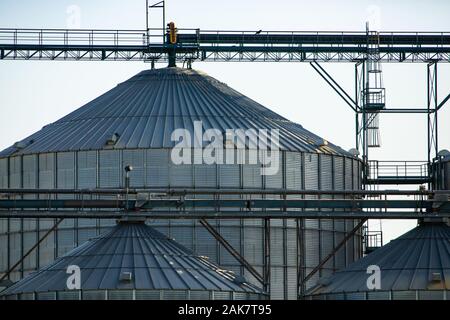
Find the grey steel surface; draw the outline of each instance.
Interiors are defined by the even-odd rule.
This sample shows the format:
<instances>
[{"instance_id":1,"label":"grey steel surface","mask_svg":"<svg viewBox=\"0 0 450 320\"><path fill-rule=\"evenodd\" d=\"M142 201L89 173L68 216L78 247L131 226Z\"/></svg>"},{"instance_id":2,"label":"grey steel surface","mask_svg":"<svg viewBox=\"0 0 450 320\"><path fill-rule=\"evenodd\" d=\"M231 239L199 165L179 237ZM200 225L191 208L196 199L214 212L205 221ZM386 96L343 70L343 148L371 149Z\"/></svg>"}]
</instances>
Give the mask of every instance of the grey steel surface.
<instances>
[{"instance_id":1,"label":"grey steel surface","mask_svg":"<svg viewBox=\"0 0 450 320\"><path fill-rule=\"evenodd\" d=\"M381 291L385 292L394 291L425 290L450 290L450 227L444 223L422 222L419 226L410 231L344 269L337 272L331 277L322 279L319 284L307 292L307 296L374 291L368 289L366 284L368 279L367 268L371 265L379 265L381 272ZM440 275L442 281L432 281L433 273Z\"/></svg>"},{"instance_id":2,"label":"grey steel surface","mask_svg":"<svg viewBox=\"0 0 450 320\"><path fill-rule=\"evenodd\" d=\"M68 200L80 189L88 193L79 199L117 200L114 190L123 195L124 166L130 164L137 169L131 173L131 193L160 189L169 196L200 190L210 192L205 199L213 199L213 193L223 187L234 189L220 199L279 199L283 192L299 192L307 186L316 189L308 199L318 198L318 193L329 187L342 190L346 187L356 191L361 188L361 172L342 158L347 157L356 163L360 160L272 112L217 81L196 71L179 69L145 71L64 118L36 133L33 144L19 143L20 150L7 158L0 158L0 188L11 197L10 188L29 188L32 194L25 194L22 199L45 199ZM281 128L281 165L279 173L272 177L262 177L259 171L261 165L242 164L209 166L199 165L176 165L170 162L170 148L153 146L171 145L167 135L173 128L186 128L192 130L193 120L202 120L205 129L216 126L220 129ZM272 299L297 299L297 273L304 274L312 268L304 244L298 241L309 229L318 240L308 244L308 252L320 258L351 229L345 221L326 227L333 230L319 230L321 222L311 218L297 230L295 220L289 220L290 215L281 214L271 221L270 253L271 257L270 267L264 269L274 276L272 283L277 282L270 290ZM36 254L26 260L11 273L10 279L17 281L32 272L47 265L60 256L110 227L114 219L90 219L83 213L66 209L58 211L43 211L38 214L76 214L76 219L66 218L57 231L49 236ZM224 250L202 226L194 222L194 216L185 216L189 219L153 219L152 226L193 251L209 257L215 263L246 277L250 283L258 283L229 253ZM261 211L250 219L216 220L209 221L261 274L264 270L263 262L266 251L262 220L270 211ZM0 264L2 273L19 260L22 253L53 225L53 220L40 217L36 225L36 219L0 219ZM338 267L343 267L360 255L359 245L361 238L360 233L353 238L355 245L341 250L330 264L321 269L322 274L330 274ZM333 172L321 176L319 158L331 155ZM114 133L118 133L117 143L106 147L106 141L112 138ZM48 194L42 188L63 190L65 194ZM92 213L109 215L112 211L101 209ZM286 198L302 200L301 194L291 194ZM179 211L171 209L166 212L180 218ZM229 210L238 217L249 212ZM312 162L307 171L305 163L311 156ZM24 157L34 157L34 166ZM337 180L342 179L342 186L335 188ZM20 214L30 214L31 210L23 210ZM271 190L278 194L261 194ZM210 207L206 214L215 214ZM34 182L27 178L36 175ZM8 152L18 151L11 147ZM304 212L314 215L313 210ZM16 185L10 184L16 178ZM312 280L306 287L314 284Z\"/></svg>"},{"instance_id":3,"label":"grey steel surface","mask_svg":"<svg viewBox=\"0 0 450 320\"><path fill-rule=\"evenodd\" d=\"M38 292L59 291L67 291L66 282L69 275L66 272L69 265L79 266L81 271L81 290L114 289L157 289L223 291L262 293L258 288L250 284L237 282L234 274L220 268L204 257L196 255L190 250L143 223L135 223L126 222L119 224L108 232L81 245L55 261L50 265L30 275L2 292L1 295ZM125 281L120 277L125 272L131 272L131 281Z\"/></svg>"},{"instance_id":4,"label":"grey steel surface","mask_svg":"<svg viewBox=\"0 0 450 320\"><path fill-rule=\"evenodd\" d=\"M164 68L143 71L66 116L24 139L18 144L22 148L11 146L0 153L0 158L14 154L19 154L100 149L105 148L106 143L116 132L119 137L112 149L155 148L172 148L175 144L171 139L171 133L178 128L185 128L194 134L193 121L202 121L204 130L212 128L221 130L224 134L226 129L278 129L280 133L280 149L294 151L318 152L351 156L349 153L308 131L301 126L286 119L236 91L219 81L198 71L178 68Z\"/></svg>"}]
</instances>

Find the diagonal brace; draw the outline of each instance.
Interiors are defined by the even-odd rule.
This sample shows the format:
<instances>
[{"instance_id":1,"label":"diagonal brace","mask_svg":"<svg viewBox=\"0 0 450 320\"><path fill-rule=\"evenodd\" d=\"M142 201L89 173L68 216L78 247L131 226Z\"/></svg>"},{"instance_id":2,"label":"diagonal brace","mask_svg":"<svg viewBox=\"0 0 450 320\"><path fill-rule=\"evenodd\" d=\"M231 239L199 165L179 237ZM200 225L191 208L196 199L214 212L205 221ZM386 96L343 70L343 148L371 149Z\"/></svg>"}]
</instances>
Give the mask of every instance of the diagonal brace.
<instances>
[{"instance_id":1,"label":"diagonal brace","mask_svg":"<svg viewBox=\"0 0 450 320\"><path fill-rule=\"evenodd\" d=\"M437 111L442 108L442 107L450 98L450 93L446 96L447 97L443 99L441 103L440 102L438 106L437 106L435 111Z\"/></svg>"},{"instance_id":2,"label":"diagonal brace","mask_svg":"<svg viewBox=\"0 0 450 320\"><path fill-rule=\"evenodd\" d=\"M345 245L348 240L354 236L354 235L362 226L367 220L368 219L362 219L357 225L356 227L355 227L348 233L346 235L342 240L318 265L301 281L300 286L301 287L306 284L307 281L309 280L334 256L341 247Z\"/></svg>"},{"instance_id":3,"label":"diagonal brace","mask_svg":"<svg viewBox=\"0 0 450 320\"><path fill-rule=\"evenodd\" d=\"M46 232L39 240L36 244L31 247L10 269L0 278L0 281L2 281L8 277L15 269L18 266L24 261L26 257L30 255L49 235L53 232L64 219L65 218L60 218L53 226L53 227Z\"/></svg>"},{"instance_id":4,"label":"diagonal brace","mask_svg":"<svg viewBox=\"0 0 450 320\"><path fill-rule=\"evenodd\" d=\"M330 74L326 72L326 71L320 64L315 61L311 62L310 63L310 64L313 68L327 83L344 101L346 103L353 109L353 111L357 112L358 106L357 104L345 90L334 80Z\"/></svg>"},{"instance_id":5,"label":"diagonal brace","mask_svg":"<svg viewBox=\"0 0 450 320\"><path fill-rule=\"evenodd\" d=\"M199 221L212 236L242 265L264 286L264 281L263 277L245 258L237 251L233 248L231 244L224 239L217 230L212 227L205 219L200 219Z\"/></svg>"}]
</instances>

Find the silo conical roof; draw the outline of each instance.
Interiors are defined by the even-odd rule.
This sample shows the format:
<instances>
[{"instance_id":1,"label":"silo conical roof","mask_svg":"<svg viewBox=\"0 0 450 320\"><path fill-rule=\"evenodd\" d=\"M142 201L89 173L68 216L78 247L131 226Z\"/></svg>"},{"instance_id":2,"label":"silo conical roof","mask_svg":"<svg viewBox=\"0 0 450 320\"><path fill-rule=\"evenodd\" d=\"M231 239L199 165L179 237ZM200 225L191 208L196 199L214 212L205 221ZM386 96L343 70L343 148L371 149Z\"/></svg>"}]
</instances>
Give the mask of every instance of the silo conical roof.
<instances>
[{"instance_id":1,"label":"silo conical roof","mask_svg":"<svg viewBox=\"0 0 450 320\"><path fill-rule=\"evenodd\" d=\"M68 266L78 266L81 271L80 290L118 290L125 289L148 290L191 290L241 292L248 293L263 294L261 290L245 281L242 277L236 277L234 273L224 270L212 263L205 257L196 255L191 251L143 222L121 222L108 232L88 241L56 260L48 266L26 277L5 290L0 294L6 296L27 293L54 292L67 291ZM124 282L123 275L127 275L131 278Z\"/></svg>"},{"instance_id":2,"label":"silo conical roof","mask_svg":"<svg viewBox=\"0 0 450 320\"><path fill-rule=\"evenodd\" d=\"M320 279L317 286L311 288L307 294L309 296L361 292L368 292L367 279L372 274L368 272L368 266L378 266L380 270L381 287L378 291L404 291L427 290L450 290L450 228L445 222L421 222L417 227L413 229L363 258L350 265L346 268L337 272L328 278Z\"/></svg>"},{"instance_id":3,"label":"silo conical roof","mask_svg":"<svg viewBox=\"0 0 450 320\"><path fill-rule=\"evenodd\" d=\"M0 152L0 157L14 154L23 154L64 151L95 150L104 149L106 141L116 134L117 140L112 148L117 149L148 148L172 148L176 142L171 141L171 133L178 128L184 128L193 132L193 121L202 121L204 130L212 128L217 129L224 133L226 129L268 129L278 129L280 136L280 150L286 150L338 154L352 156L347 152L310 132L298 124L290 121L231 88L225 84L201 72L190 69L173 67L143 71L59 120L44 127L39 131Z\"/></svg>"}]
</instances>

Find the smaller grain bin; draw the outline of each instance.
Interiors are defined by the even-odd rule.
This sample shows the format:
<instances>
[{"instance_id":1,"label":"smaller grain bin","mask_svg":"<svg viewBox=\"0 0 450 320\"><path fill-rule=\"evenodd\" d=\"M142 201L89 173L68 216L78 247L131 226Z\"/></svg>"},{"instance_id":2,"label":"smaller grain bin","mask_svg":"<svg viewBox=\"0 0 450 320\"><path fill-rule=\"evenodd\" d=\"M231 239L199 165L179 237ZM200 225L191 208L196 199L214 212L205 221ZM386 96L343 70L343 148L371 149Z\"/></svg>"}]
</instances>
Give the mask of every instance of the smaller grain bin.
<instances>
[{"instance_id":1,"label":"smaller grain bin","mask_svg":"<svg viewBox=\"0 0 450 320\"><path fill-rule=\"evenodd\" d=\"M114 228L76 248L39 271L31 274L8 288L0 294L1 299L64 300L135 300L207 299L222 300L245 299L265 299L266 295L256 287L247 283L245 279L221 268L211 262L205 257L196 255L186 248L141 221L120 221ZM75 275L67 271L74 266L79 267L80 273L79 288L69 290L67 284L69 277Z\"/></svg>"},{"instance_id":2,"label":"smaller grain bin","mask_svg":"<svg viewBox=\"0 0 450 320\"><path fill-rule=\"evenodd\" d=\"M420 221L419 225L415 228L346 268L336 273L331 277L319 280L319 284L307 291L307 299L336 300L450 300L450 228L443 219L436 220L428 219ZM379 267L380 283L379 289L374 288L369 289L367 284L368 278L374 275L373 266Z\"/></svg>"}]
</instances>

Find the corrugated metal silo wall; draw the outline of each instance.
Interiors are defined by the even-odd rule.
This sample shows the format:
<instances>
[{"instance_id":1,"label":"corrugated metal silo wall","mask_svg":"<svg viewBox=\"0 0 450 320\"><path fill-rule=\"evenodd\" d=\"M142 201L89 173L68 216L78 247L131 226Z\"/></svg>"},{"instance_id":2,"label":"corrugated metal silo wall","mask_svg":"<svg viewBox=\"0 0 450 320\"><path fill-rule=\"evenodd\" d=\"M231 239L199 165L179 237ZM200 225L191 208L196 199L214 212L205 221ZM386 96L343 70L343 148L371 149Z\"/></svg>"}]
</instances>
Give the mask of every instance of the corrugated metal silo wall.
<instances>
[{"instance_id":1,"label":"corrugated metal silo wall","mask_svg":"<svg viewBox=\"0 0 450 320\"><path fill-rule=\"evenodd\" d=\"M450 161L448 161L445 165L446 169L445 174L445 179L446 183L445 184L445 188L448 190L450 190Z\"/></svg>"},{"instance_id":2,"label":"corrugated metal silo wall","mask_svg":"<svg viewBox=\"0 0 450 320\"><path fill-rule=\"evenodd\" d=\"M282 167L276 175L264 176L260 174L260 164L195 165L174 165L170 163L169 149L142 149L138 150L109 150L51 153L35 155L13 156L8 159L0 159L0 188L93 188L124 187L123 167L127 164L133 165L134 169L131 174L131 187L184 187L257 189L266 188L284 188L294 190L310 189L319 190L347 190L360 188L360 164L356 160L337 156L292 152L282 152ZM299 233L295 219L271 219L271 299L295 299L297 290L297 274L306 275L323 259L357 222L352 220L308 219L298 224L304 229ZM11 280L17 280L29 273L50 263L54 258L63 254L114 224L112 220L78 219L66 219L58 228L56 233L51 234L11 275ZM198 222L190 220L157 220L150 223L177 241L227 268L243 274L255 284L260 285L228 252L224 250ZM42 219L38 222L34 219L2 219L0 223L0 274L17 262L24 253L54 224L54 219ZM263 220L259 219L249 220L213 220L209 221L259 272L263 274L264 246ZM312 286L319 276L325 276L357 259L361 253L361 237L359 233L345 246L307 283L306 288ZM301 196L288 196L294 198Z\"/></svg>"}]
</instances>

